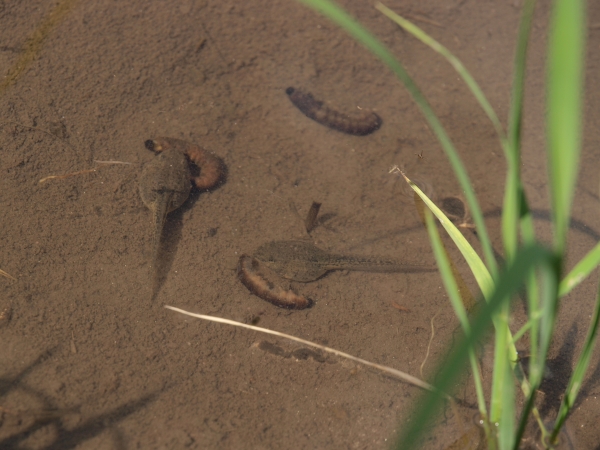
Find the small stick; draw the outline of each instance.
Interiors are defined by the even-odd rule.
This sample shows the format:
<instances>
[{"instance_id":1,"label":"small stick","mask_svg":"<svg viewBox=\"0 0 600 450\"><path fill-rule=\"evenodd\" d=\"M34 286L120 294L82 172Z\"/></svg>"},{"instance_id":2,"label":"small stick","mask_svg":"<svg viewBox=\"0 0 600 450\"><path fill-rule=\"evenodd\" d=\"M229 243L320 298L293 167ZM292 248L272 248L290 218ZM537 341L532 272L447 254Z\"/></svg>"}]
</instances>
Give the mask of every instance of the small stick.
<instances>
[{"instance_id":1,"label":"small stick","mask_svg":"<svg viewBox=\"0 0 600 450\"><path fill-rule=\"evenodd\" d=\"M13 281L17 281L17 279L6 272L0 269L0 275L1 275L12 280Z\"/></svg>"},{"instance_id":2,"label":"small stick","mask_svg":"<svg viewBox=\"0 0 600 450\"><path fill-rule=\"evenodd\" d=\"M425 358L422 363L420 367L420 373L422 377L423 375L423 368L429 356L431 345L435 335L434 320L437 315L439 311L431 318L431 334Z\"/></svg>"},{"instance_id":3,"label":"small stick","mask_svg":"<svg viewBox=\"0 0 600 450\"><path fill-rule=\"evenodd\" d=\"M97 167L92 169L88 169L62 175L53 175L45 177L39 180L39 184L44 182L50 179L63 179L78 175L95 172L99 169ZM133 164L129 162L117 161L102 161L94 160L95 163L107 165L121 164L124 165L130 165Z\"/></svg>"},{"instance_id":4,"label":"small stick","mask_svg":"<svg viewBox=\"0 0 600 450\"><path fill-rule=\"evenodd\" d=\"M38 183L40 184L50 179L63 179L71 177L76 175L85 174L89 173L96 172L97 169L86 169L88 170L84 170L71 173L63 175L54 175L45 177L41 179L40 179Z\"/></svg>"},{"instance_id":5,"label":"small stick","mask_svg":"<svg viewBox=\"0 0 600 450\"><path fill-rule=\"evenodd\" d=\"M399 165L394 165L389 169L388 173L392 174L396 174L400 173L403 177L404 175L402 171L398 166Z\"/></svg>"},{"instance_id":6,"label":"small stick","mask_svg":"<svg viewBox=\"0 0 600 450\"><path fill-rule=\"evenodd\" d=\"M315 202L313 201L311 206L307 214L305 222L305 225L307 233L310 233L314 227L316 222L320 207L321 207L321 203Z\"/></svg>"},{"instance_id":7,"label":"small stick","mask_svg":"<svg viewBox=\"0 0 600 450\"><path fill-rule=\"evenodd\" d=\"M417 387L435 392L435 387L413 376L399 370L389 367L377 364L351 355L332 348L326 347L297 337L272 330L222 318L192 313L166 304L164 307L171 310L193 317L219 323L231 325L281 337L307 345L359 363L371 367L378 369ZM445 397L451 400L453 399L446 394L441 394Z\"/></svg>"},{"instance_id":8,"label":"small stick","mask_svg":"<svg viewBox=\"0 0 600 450\"><path fill-rule=\"evenodd\" d=\"M131 165L134 163L121 161L111 160L105 161L97 160L93 160L93 162L100 164L104 164L109 165L114 164Z\"/></svg>"}]
</instances>

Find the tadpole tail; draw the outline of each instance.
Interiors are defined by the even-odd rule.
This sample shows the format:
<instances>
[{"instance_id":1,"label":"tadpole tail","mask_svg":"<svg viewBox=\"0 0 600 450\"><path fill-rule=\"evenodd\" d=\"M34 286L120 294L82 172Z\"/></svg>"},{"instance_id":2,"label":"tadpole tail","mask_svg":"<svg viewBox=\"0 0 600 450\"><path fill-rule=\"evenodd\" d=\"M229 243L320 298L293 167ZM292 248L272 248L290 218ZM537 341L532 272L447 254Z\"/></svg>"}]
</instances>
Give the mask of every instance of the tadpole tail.
<instances>
[{"instance_id":1,"label":"tadpole tail","mask_svg":"<svg viewBox=\"0 0 600 450\"><path fill-rule=\"evenodd\" d=\"M162 232L168 210L168 205L170 205L173 193L169 193L164 200L156 203L156 207L153 211L153 221L154 227L152 240L152 244L151 267L156 276L158 261Z\"/></svg>"},{"instance_id":2,"label":"tadpole tail","mask_svg":"<svg viewBox=\"0 0 600 450\"><path fill-rule=\"evenodd\" d=\"M411 273L434 272L439 270L436 266L408 263L392 260L384 260L361 257L348 257L340 255L337 256L338 264L328 268L331 270L343 270L388 273Z\"/></svg>"}]
</instances>

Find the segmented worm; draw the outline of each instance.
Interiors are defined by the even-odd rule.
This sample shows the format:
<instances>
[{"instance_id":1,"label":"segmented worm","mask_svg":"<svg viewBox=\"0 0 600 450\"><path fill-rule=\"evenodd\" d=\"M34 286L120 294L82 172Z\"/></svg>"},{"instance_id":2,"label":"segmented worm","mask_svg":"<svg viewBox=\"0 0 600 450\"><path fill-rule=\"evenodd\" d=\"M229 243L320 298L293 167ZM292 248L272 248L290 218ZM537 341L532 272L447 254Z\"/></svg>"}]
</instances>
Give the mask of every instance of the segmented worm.
<instances>
[{"instance_id":1,"label":"segmented worm","mask_svg":"<svg viewBox=\"0 0 600 450\"><path fill-rule=\"evenodd\" d=\"M247 287L249 291L261 298L279 307L290 309L304 309L312 306L312 300L306 297L297 294L291 290L286 290L266 279L264 272L260 270L260 263L253 257L246 255L242 255L239 260L238 267L238 277L243 284Z\"/></svg>"},{"instance_id":2,"label":"segmented worm","mask_svg":"<svg viewBox=\"0 0 600 450\"><path fill-rule=\"evenodd\" d=\"M292 103L304 114L311 119L321 124L336 130L349 134L362 136L367 135L379 129L382 124L382 120L375 112L368 110L362 110L358 112L350 114L345 114L330 108L314 98L311 94L292 87L287 87L286 92Z\"/></svg>"},{"instance_id":3,"label":"segmented worm","mask_svg":"<svg viewBox=\"0 0 600 450\"><path fill-rule=\"evenodd\" d=\"M210 152L197 145L179 139L164 137L158 137L158 138L146 141L145 146L150 150L158 152L168 149L173 149L183 152L200 170L200 175L191 178L197 188L201 190L208 190L221 184L225 181L226 173L226 167L222 159Z\"/></svg>"}]
</instances>

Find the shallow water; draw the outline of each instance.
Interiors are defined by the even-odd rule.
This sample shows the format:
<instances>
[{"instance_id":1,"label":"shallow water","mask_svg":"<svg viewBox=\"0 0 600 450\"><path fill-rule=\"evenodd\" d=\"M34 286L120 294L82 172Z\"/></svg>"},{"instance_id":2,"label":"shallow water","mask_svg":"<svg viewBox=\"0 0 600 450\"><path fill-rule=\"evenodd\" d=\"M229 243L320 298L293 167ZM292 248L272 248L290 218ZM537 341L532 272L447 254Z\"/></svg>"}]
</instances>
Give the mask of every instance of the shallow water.
<instances>
[{"instance_id":1,"label":"shallow water","mask_svg":"<svg viewBox=\"0 0 600 450\"><path fill-rule=\"evenodd\" d=\"M313 201L321 202L321 220L309 236L317 246L331 252L384 256L428 264L434 261L428 239L403 181L388 170L395 164L428 186L437 198L462 195L443 152L401 84L378 60L329 22L293 1L124 2L78 2L50 32L38 54L14 84L0 93L0 268L18 279L14 282L0 277L0 310L10 311L10 320L0 323L0 446L38 448L388 448L400 421L408 418L420 390L339 358L297 358L298 345L252 332L185 318L161 307L166 304L279 330L420 376L419 369L427 351L433 315L436 333L424 371L426 380L452 338L457 324L437 273L384 274L335 272L301 289L316 302L312 309L286 312L250 294L235 276L238 258L268 241L307 238L303 218ZM503 156L493 129L448 64L392 24L367 3L345 2L345 6L394 51L429 99L463 157L486 216L496 251L501 251L500 223L504 178ZM452 50L472 72L502 119L507 115L519 2L419 1L386 3L411 19ZM152 238L151 219L137 192L141 169L152 157L143 142L157 136L170 136L199 144L223 158L228 168L227 182L212 192L194 192L182 208L169 215L164 230L161 288L153 302L148 299L148 256ZM548 5L540 4L536 13L528 75L522 173L541 237L550 240L543 133L543 73ZM580 182L574 203L569 268L599 240L598 175L598 32L597 25L589 32L585 135ZM595 274L564 300L551 357L559 367L540 393L540 409L551 422L586 331L598 280ZM367 136L350 136L312 121L293 106L284 91L290 86L302 88L341 112L370 107L384 120L380 129ZM56 2L32 1L0 4L0 65L5 76L18 61L26 42ZM568 426L577 448L597 448L600 366L596 355ZM445 448L464 434L448 410L439 432L431 434L428 448ZM457 252L450 251L474 295L477 290ZM41 178L94 168L98 171L37 183ZM467 381L458 394L469 406L475 401ZM459 410L468 432L475 410L465 407ZM522 303L516 301L514 331L523 323ZM600 10L590 3L589 24L600 24ZM94 160L132 163L96 166ZM467 228L464 235L478 248L476 239ZM27 411L31 420L16 420Z\"/></svg>"}]
</instances>

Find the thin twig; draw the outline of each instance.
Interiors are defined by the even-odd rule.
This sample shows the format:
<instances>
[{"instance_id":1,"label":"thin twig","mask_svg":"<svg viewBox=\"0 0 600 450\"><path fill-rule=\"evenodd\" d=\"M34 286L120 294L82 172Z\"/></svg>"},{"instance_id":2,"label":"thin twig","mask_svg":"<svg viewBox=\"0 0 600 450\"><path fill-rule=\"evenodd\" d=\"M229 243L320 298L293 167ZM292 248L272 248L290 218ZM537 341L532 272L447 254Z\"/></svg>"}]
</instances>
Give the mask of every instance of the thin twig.
<instances>
[{"instance_id":1,"label":"thin twig","mask_svg":"<svg viewBox=\"0 0 600 450\"><path fill-rule=\"evenodd\" d=\"M171 310L193 317L219 323L231 325L281 337L301 343L336 355L382 371L415 386L431 391L436 392L435 387L411 375L396 369L374 363L368 361L351 355L332 348L326 347L319 344L290 335L264 328L246 324L231 320L222 318L192 313L166 304L164 307ZM446 398L451 399L447 394L443 394Z\"/></svg>"},{"instance_id":2,"label":"thin twig","mask_svg":"<svg viewBox=\"0 0 600 450\"><path fill-rule=\"evenodd\" d=\"M429 356L430 352L431 345L433 341L435 334L434 321L435 317L439 314L439 310L431 319L431 334L426 353L426 355L420 367L420 373L422 377L423 375L423 368Z\"/></svg>"},{"instance_id":3,"label":"thin twig","mask_svg":"<svg viewBox=\"0 0 600 450\"><path fill-rule=\"evenodd\" d=\"M0 269L0 275L1 275L12 280L13 281L17 281L17 279L6 272Z\"/></svg>"},{"instance_id":4,"label":"thin twig","mask_svg":"<svg viewBox=\"0 0 600 450\"><path fill-rule=\"evenodd\" d=\"M62 175L55 175L47 176L39 180L39 184L44 182L50 179L63 179L74 176L82 174L93 173L91 172L96 172L97 169L93 168L95 169L88 169Z\"/></svg>"},{"instance_id":5,"label":"thin twig","mask_svg":"<svg viewBox=\"0 0 600 450\"><path fill-rule=\"evenodd\" d=\"M62 175L53 175L45 177L40 179L38 183L42 183L50 179L63 179L74 176L84 174L95 172L99 169L97 167L92 169L87 169L83 170ZM104 161L94 160L94 162L98 164L109 165L114 165L118 164L125 165L130 165L133 163L128 162L109 160L111 161Z\"/></svg>"},{"instance_id":6,"label":"thin twig","mask_svg":"<svg viewBox=\"0 0 600 450\"><path fill-rule=\"evenodd\" d=\"M97 160L93 160L93 162L100 164L108 164L106 165L114 164L131 165L134 163L121 161L111 160L105 161Z\"/></svg>"}]
</instances>

